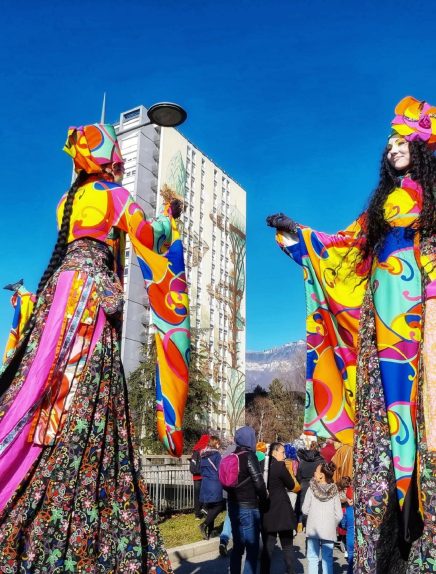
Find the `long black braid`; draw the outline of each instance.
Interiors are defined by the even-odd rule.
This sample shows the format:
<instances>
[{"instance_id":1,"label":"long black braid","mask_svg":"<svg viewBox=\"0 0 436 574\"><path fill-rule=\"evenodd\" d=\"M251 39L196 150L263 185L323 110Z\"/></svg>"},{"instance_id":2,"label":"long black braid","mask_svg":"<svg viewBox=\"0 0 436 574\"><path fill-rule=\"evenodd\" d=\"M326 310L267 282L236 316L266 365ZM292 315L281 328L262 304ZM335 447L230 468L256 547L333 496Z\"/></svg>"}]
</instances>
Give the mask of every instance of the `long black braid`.
<instances>
[{"instance_id":1,"label":"long black braid","mask_svg":"<svg viewBox=\"0 0 436 574\"><path fill-rule=\"evenodd\" d=\"M47 267L42 276L39 282L36 293L36 301L55 271L59 268L66 254L70 229L70 223L74 199L76 192L85 182L89 175L83 169L78 175L68 191L64 206L63 216L56 243Z\"/></svg>"},{"instance_id":2,"label":"long black braid","mask_svg":"<svg viewBox=\"0 0 436 574\"><path fill-rule=\"evenodd\" d=\"M421 186L423 191L423 207L417 222L412 226L419 230L423 238L430 237L436 234L436 160L431 149L425 142L418 140L409 143L412 169L411 167L410 174L411 178ZM399 179L402 173L395 170L387 161L387 148L383 154L380 173L380 182L370 199L366 214L363 235L363 244L361 257L363 261L377 254L390 227L384 218L384 207L387 197L395 186L399 184Z\"/></svg>"}]
</instances>

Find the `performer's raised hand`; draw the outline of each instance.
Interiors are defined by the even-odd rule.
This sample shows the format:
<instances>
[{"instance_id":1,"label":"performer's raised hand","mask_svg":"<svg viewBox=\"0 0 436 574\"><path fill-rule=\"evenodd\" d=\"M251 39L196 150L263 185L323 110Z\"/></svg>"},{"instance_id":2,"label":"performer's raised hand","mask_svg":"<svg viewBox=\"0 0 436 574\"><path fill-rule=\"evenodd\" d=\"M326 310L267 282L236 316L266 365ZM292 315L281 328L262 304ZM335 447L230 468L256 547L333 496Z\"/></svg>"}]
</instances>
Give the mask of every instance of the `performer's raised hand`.
<instances>
[{"instance_id":1,"label":"performer's raised hand","mask_svg":"<svg viewBox=\"0 0 436 574\"><path fill-rule=\"evenodd\" d=\"M296 223L290 218L283 213L279 213L273 214L266 218L266 223L267 225L276 229L280 231L296 232Z\"/></svg>"}]
</instances>

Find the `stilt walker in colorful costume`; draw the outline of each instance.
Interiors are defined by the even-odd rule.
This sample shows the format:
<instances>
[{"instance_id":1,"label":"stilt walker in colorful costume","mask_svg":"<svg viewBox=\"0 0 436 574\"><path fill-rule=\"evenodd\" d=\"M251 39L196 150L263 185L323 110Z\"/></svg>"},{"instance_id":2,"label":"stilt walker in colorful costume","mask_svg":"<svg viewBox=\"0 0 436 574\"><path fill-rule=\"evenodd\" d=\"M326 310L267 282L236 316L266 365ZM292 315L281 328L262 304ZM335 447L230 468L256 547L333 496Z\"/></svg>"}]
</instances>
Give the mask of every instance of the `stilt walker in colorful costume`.
<instances>
[{"instance_id":1,"label":"stilt walker in colorful costume","mask_svg":"<svg viewBox=\"0 0 436 574\"><path fill-rule=\"evenodd\" d=\"M140 477L129 412L126 383L120 359L120 330L123 299L123 240L128 233L144 277L155 327L158 359L157 376L157 417L160 437L171 453L180 457L183 445L181 426L186 398L189 349L189 317L182 249L175 221L181 211L181 204L176 200L165 205L163 214L152 221L147 221L142 210L122 186L123 162L113 126L104 123L69 129L65 150L73 158L77 178L58 206L59 236L48 267L39 284L32 314L9 347L0 380L0 571L14 573L169 573L171 567L153 516L153 508Z\"/></svg>"},{"instance_id":2,"label":"stilt walker in colorful costume","mask_svg":"<svg viewBox=\"0 0 436 574\"><path fill-rule=\"evenodd\" d=\"M303 267L306 292L307 318L307 400L304 432L354 445L354 476L356 531L354 571L358 573L427 573L436 571L436 286L436 161L433 153L436 145L436 108L407 96L397 105L389 139L383 157L379 184L371 198L367 210L346 230L330 235L299 225L281 213L267 218L267 224L277 229L277 241L282 250Z\"/></svg>"}]
</instances>

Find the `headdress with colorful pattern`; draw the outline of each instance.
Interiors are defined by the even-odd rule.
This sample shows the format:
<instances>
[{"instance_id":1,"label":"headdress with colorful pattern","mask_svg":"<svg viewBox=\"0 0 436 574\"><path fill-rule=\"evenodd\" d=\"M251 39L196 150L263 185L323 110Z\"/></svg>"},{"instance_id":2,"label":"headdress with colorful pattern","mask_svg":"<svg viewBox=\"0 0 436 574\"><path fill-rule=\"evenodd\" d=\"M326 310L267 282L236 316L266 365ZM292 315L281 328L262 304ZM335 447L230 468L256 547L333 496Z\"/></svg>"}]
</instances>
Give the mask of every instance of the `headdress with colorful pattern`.
<instances>
[{"instance_id":1,"label":"headdress with colorful pattern","mask_svg":"<svg viewBox=\"0 0 436 574\"><path fill-rule=\"evenodd\" d=\"M88 174L99 173L102 171L102 165L110 163L123 163L123 160L114 127L110 124L93 124L79 127L70 127L68 131L68 136L63 150L73 158L75 171L85 170Z\"/></svg>"},{"instance_id":2,"label":"headdress with colorful pattern","mask_svg":"<svg viewBox=\"0 0 436 574\"><path fill-rule=\"evenodd\" d=\"M424 101L420 101L411 96L407 96L398 103L395 109L395 116L391 123L395 133L403 137L408 141L420 140L426 142L432 149L436 149L436 107L432 106Z\"/></svg>"}]
</instances>

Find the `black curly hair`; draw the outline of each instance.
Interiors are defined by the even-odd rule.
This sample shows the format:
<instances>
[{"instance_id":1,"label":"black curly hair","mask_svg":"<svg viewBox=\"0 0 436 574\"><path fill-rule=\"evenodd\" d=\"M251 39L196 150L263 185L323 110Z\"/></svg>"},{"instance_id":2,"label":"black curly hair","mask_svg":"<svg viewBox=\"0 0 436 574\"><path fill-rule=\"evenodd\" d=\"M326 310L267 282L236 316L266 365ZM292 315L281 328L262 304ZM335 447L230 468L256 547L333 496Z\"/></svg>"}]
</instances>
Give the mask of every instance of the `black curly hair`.
<instances>
[{"instance_id":1,"label":"black curly hair","mask_svg":"<svg viewBox=\"0 0 436 574\"><path fill-rule=\"evenodd\" d=\"M59 229L57 240L47 267L42 276L39 282L36 293L36 302L44 289L47 283L53 274L60 266L65 256L67 250L70 227L70 223L74 199L77 190L85 183L89 176L90 175L83 170L81 170L69 190L66 197L61 225Z\"/></svg>"},{"instance_id":2,"label":"black curly hair","mask_svg":"<svg viewBox=\"0 0 436 574\"><path fill-rule=\"evenodd\" d=\"M388 148L386 147L382 157L379 184L369 200L368 207L365 212L362 235L363 241L361 256L362 262L378 254L389 227L384 217L384 206L386 199L394 187L399 184L400 177L405 174L394 169L387 160ZM413 228L418 229L423 239L436 234L436 160L431 149L425 142L418 140L409 143L411 162L410 177L422 187L423 193L423 207L417 222L413 223Z\"/></svg>"}]
</instances>

